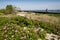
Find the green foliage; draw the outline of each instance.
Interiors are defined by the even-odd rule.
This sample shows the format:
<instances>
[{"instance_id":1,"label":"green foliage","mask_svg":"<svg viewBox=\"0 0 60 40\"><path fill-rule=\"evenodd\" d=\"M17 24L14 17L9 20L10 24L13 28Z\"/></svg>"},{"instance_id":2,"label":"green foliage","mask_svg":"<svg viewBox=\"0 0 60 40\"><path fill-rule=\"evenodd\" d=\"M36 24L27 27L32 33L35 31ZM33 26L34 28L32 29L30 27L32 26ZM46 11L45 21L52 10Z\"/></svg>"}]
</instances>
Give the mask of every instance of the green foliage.
<instances>
[{"instance_id":1,"label":"green foliage","mask_svg":"<svg viewBox=\"0 0 60 40\"><path fill-rule=\"evenodd\" d=\"M16 17L12 19L16 21L14 22L18 23L16 24L21 26L24 27L24 26L27 27L31 26L32 28L33 24L32 21L26 18L21 16L22 17Z\"/></svg>"},{"instance_id":2,"label":"green foliage","mask_svg":"<svg viewBox=\"0 0 60 40\"><path fill-rule=\"evenodd\" d=\"M40 38L43 38L41 39L46 40L45 36L46 38L46 31L40 31L39 29L38 33Z\"/></svg>"},{"instance_id":3,"label":"green foliage","mask_svg":"<svg viewBox=\"0 0 60 40\"><path fill-rule=\"evenodd\" d=\"M5 13L6 10L5 9L1 9L0 12L1 13Z\"/></svg>"},{"instance_id":4,"label":"green foliage","mask_svg":"<svg viewBox=\"0 0 60 40\"><path fill-rule=\"evenodd\" d=\"M0 17L0 36L1 37L0 40L8 39L7 40L38 40L39 36L34 30L34 28L31 27L33 26L33 21L26 18L25 17L13 17L14 18ZM23 27L27 27L28 29L26 29L25 31ZM22 39L22 37L27 37ZM31 29L29 29L29 25ZM22 26L24 26L22 27ZM19 26L19 27L18 27ZM28 32L29 31L29 32ZM3 34L3 35L2 35Z\"/></svg>"},{"instance_id":5,"label":"green foliage","mask_svg":"<svg viewBox=\"0 0 60 40\"><path fill-rule=\"evenodd\" d=\"M7 14L11 14L14 13L14 10L12 5L7 5L6 8L6 12Z\"/></svg>"},{"instance_id":6,"label":"green foliage","mask_svg":"<svg viewBox=\"0 0 60 40\"><path fill-rule=\"evenodd\" d=\"M8 39L7 40L38 40L39 38L43 40L46 40L45 36L46 37L46 34L48 32L48 33L55 33L55 34L60 35L60 27L58 27L54 25L50 25L48 23L44 23L36 20L30 20L26 18L21 16L20 17L12 17L12 18L8 18L8 17L0 17L0 40ZM38 31L35 32L35 28L42 28L45 29L42 31L41 29L38 30ZM26 29L23 28L26 27ZM45 30L45 31L44 31Z\"/></svg>"},{"instance_id":7,"label":"green foliage","mask_svg":"<svg viewBox=\"0 0 60 40\"><path fill-rule=\"evenodd\" d=\"M0 12L0 13L7 14L15 14L16 12L15 6L14 8L12 5L7 5L5 9L1 9Z\"/></svg>"},{"instance_id":8,"label":"green foliage","mask_svg":"<svg viewBox=\"0 0 60 40\"><path fill-rule=\"evenodd\" d=\"M45 30L49 33L53 33L59 35L60 35L59 32L60 34L60 26L59 26L55 24L51 24L51 25L48 23L35 20L36 21L33 21L34 26L37 27L43 28Z\"/></svg>"},{"instance_id":9,"label":"green foliage","mask_svg":"<svg viewBox=\"0 0 60 40\"><path fill-rule=\"evenodd\" d=\"M54 14L47 14L50 16L60 17L60 14L56 14L58 13Z\"/></svg>"}]
</instances>

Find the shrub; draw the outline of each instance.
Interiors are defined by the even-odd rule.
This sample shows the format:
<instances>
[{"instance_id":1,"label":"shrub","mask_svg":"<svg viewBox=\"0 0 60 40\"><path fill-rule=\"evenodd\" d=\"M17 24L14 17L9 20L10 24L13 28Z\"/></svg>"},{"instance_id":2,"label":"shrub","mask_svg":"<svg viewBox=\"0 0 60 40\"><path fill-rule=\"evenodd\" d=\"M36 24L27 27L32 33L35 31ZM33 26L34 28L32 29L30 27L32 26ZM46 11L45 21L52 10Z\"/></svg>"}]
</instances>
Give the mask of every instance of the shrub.
<instances>
[{"instance_id":1,"label":"shrub","mask_svg":"<svg viewBox=\"0 0 60 40\"><path fill-rule=\"evenodd\" d=\"M7 5L5 9L1 9L0 12L0 13L7 14L15 14L16 12L15 6L14 8L12 5Z\"/></svg>"},{"instance_id":2,"label":"shrub","mask_svg":"<svg viewBox=\"0 0 60 40\"><path fill-rule=\"evenodd\" d=\"M5 9L1 9L0 12L1 13L7 13L5 12L6 10Z\"/></svg>"},{"instance_id":3,"label":"shrub","mask_svg":"<svg viewBox=\"0 0 60 40\"><path fill-rule=\"evenodd\" d=\"M48 32L48 33L57 33L57 35L60 35L60 26L57 27L56 25L49 25L48 23L41 22L36 20L30 20L26 18L21 16L20 17L12 17L12 18L8 18L8 17L0 17L0 40L3 40L6 39L6 40L38 40L39 37L40 39L45 40L46 38L45 38L46 37L46 34ZM42 29L45 29L42 31L39 29L39 30L35 32L35 27L42 28ZM27 27L27 29L24 29L24 27ZM33 27L34 26L34 27ZM45 30L45 31L44 31Z\"/></svg>"}]
</instances>

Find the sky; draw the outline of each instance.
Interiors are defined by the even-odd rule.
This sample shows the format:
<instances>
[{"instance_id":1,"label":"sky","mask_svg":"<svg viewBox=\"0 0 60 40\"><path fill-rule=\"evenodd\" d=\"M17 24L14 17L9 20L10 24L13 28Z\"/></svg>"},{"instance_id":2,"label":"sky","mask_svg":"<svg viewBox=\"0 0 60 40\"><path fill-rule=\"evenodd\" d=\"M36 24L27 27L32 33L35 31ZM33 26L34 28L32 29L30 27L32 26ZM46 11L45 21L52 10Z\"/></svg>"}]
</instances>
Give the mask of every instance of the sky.
<instances>
[{"instance_id":1,"label":"sky","mask_svg":"<svg viewBox=\"0 0 60 40\"><path fill-rule=\"evenodd\" d=\"M8 5L11 5L15 6L19 9L24 10L45 10L46 8L50 10L53 10L60 9L60 0L0 0L0 9L5 8L7 4Z\"/></svg>"}]
</instances>

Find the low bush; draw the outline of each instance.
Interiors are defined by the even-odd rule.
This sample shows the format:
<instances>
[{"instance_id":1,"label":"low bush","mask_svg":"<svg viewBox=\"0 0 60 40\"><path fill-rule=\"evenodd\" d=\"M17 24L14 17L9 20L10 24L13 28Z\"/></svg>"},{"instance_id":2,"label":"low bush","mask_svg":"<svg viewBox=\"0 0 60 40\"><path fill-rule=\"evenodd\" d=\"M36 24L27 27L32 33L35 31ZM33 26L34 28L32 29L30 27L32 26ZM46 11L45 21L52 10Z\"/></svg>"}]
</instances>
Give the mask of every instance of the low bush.
<instances>
[{"instance_id":1,"label":"low bush","mask_svg":"<svg viewBox=\"0 0 60 40\"><path fill-rule=\"evenodd\" d=\"M47 32L50 33L54 33L58 35L60 35L60 27L58 27L54 25L49 25L48 23L44 23L36 20L31 20L21 16L19 17L11 17L13 18L5 17L0 17L0 40L38 40L39 38L43 40L46 40L45 36L46 38L46 34ZM35 32L34 28L36 28L37 27L38 29L38 27L44 29L42 32L40 29L36 32ZM28 27L26 28L24 30L24 27ZM44 32L44 30L45 30L45 31Z\"/></svg>"}]
</instances>

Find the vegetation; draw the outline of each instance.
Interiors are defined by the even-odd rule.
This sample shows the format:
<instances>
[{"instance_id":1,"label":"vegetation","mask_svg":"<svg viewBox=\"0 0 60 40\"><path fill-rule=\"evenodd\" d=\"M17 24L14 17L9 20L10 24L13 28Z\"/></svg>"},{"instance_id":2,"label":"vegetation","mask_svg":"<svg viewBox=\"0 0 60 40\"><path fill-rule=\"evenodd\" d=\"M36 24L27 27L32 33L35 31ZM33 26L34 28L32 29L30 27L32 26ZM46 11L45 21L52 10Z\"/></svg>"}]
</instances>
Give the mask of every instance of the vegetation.
<instances>
[{"instance_id":1,"label":"vegetation","mask_svg":"<svg viewBox=\"0 0 60 40\"><path fill-rule=\"evenodd\" d=\"M1 9L0 12L1 13L5 13L5 9Z\"/></svg>"},{"instance_id":2,"label":"vegetation","mask_svg":"<svg viewBox=\"0 0 60 40\"><path fill-rule=\"evenodd\" d=\"M34 24L33 23L32 20L30 20L24 17L14 17L14 18L0 17L0 36L1 37L0 40L8 39L7 40L38 40L38 38L44 37L44 38L41 39L44 39L45 38L45 35L44 35L45 33L43 34L43 31L40 30L38 32L35 32L34 27L33 27ZM24 27L27 27L27 29L25 30ZM40 34L40 31L41 31L41 34ZM37 34L39 32L39 34ZM42 35L41 34L42 34ZM41 36L40 35L41 35ZM39 37L40 36L40 37Z\"/></svg>"},{"instance_id":3,"label":"vegetation","mask_svg":"<svg viewBox=\"0 0 60 40\"><path fill-rule=\"evenodd\" d=\"M51 16L60 17L60 14L47 14Z\"/></svg>"},{"instance_id":4,"label":"vegetation","mask_svg":"<svg viewBox=\"0 0 60 40\"><path fill-rule=\"evenodd\" d=\"M42 40L46 40L46 34L48 33L52 33L60 36L60 25L55 24L51 24L46 22L39 21L26 18L27 17L17 16L15 15L11 17L0 17L0 40L36 40L41 39ZM15 12L14 7L12 5L8 5L7 4L6 9L4 9L0 10L0 13L6 14L14 14ZM30 13L32 12L27 12ZM38 13L38 15L39 15L39 14ZM11 16L12 15L10 15L10 16ZM50 16L51 16L51 15L50 14ZM54 16L55 16L55 15L54 14Z\"/></svg>"},{"instance_id":5,"label":"vegetation","mask_svg":"<svg viewBox=\"0 0 60 40\"><path fill-rule=\"evenodd\" d=\"M40 22L35 20L31 20L21 16L20 17L12 17L12 18L8 18L8 17L0 17L0 40L8 39L7 40L38 40L39 38L43 40L46 40L45 36L46 37L46 34L48 32L48 33L55 33L55 34L60 35L60 27L57 27L56 25L50 25L46 23ZM35 31L36 29L35 28L42 28L45 29L42 32L41 29L38 30L38 31ZM45 30L45 31L44 31Z\"/></svg>"},{"instance_id":6,"label":"vegetation","mask_svg":"<svg viewBox=\"0 0 60 40\"><path fill-rule=\"evenodd\" d=\"M14 7L11 5L7 5L5 9L1 9L0 12L0 13L7 14L12 14L16 13L15 7Z\"/></svg>"}]
</instances>

